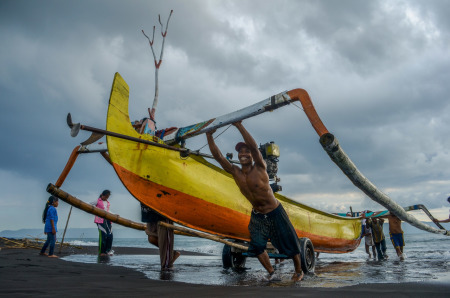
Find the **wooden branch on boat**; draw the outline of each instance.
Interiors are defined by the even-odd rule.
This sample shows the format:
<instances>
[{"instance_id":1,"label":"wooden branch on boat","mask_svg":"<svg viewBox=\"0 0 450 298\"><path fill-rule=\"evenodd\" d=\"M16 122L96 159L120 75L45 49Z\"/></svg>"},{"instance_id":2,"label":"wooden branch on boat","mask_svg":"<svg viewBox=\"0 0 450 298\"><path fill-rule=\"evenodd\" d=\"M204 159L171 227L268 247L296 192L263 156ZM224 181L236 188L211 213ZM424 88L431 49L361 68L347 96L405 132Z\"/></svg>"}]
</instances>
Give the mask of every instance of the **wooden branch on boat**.
<instances>
[{"instance_id":1,"label":"wooden branch on boat","mask_svg":"<svg viewBox=\"0 0 450 298\"><path fill-rule=\"evenodd\" d=\"M222 243L241 250L246 251L248 250L248 247L229 241L223 239L217 236L212 235L185 228L183 227L177 226L163 222L160 221L158 224L167 227L167 228L194 235L195 236L208 239L211 240Z\"/></svg>"},{"instance_id":2,"label":"wooden branch on boat","mask_svg":"<svg viewBox=\"0 0 450 298\"><path fill-rule=\"evenodd\" d=\"M153 34L152 41L145 33L143 29L142 31L143 35L148 39L151 50L153 55L155 67L155 93L152 108L149 112L150 119L155 122L155 115L156 109L158 102L159 93L158 74L159 69L162 62L163 55L164 51L165 40L167 33L169 22L173 11L172 9L167 20L165 31L164 33L163 31L164 26L162 24L160 15L158 16L160 25L161 25L161 34L163 38L162 44L159 61L157 61L157 60L153 46L154 41L155 29L155 25L153 28Z\"/></svg>"}]
</instances>

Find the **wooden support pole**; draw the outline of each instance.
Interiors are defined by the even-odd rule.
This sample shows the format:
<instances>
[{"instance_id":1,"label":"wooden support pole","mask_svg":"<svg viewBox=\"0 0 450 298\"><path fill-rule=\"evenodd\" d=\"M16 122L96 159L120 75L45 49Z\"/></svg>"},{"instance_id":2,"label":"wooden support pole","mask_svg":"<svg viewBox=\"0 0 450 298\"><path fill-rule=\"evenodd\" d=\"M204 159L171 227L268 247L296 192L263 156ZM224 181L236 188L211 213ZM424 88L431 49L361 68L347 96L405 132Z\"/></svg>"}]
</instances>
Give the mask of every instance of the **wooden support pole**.
<instances>
[{"instance_id":1,"label":"wooden support pole","mask_svg":"<svg viewBox=\"0 0 450 298\"><path fill-rule=\"evenodd\" d=\"M236 248L244 251L248 251L248 247L229 241L223 239L217 236L212 235L185 228L183 227L177 226L160 221L158 224L166 227L170 229L177 230L186 233L191 234L195 236L207 239L225 244Z\"/></svg>"},{"instance_id":2,"label":"wooden support pole","mask_svg":"<svg viewBox=\"0 0 450 298\"><path fill-rule=\"evenodd\" d=\"M60 245L59 253L61 253L62 247L63 245L66 232L70 218L73 206L71 206L70 209L66 223L62 239Z\"/></svg>"}]
</instances>

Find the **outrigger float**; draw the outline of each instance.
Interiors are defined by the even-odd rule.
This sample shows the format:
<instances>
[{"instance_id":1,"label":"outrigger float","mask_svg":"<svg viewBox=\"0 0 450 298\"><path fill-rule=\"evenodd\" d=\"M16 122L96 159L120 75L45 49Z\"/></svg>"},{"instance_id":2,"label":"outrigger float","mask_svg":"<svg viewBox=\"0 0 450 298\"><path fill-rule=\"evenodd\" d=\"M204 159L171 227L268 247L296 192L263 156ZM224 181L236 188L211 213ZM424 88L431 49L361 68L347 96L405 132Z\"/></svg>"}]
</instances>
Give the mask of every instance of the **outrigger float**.
<instances>
[{"instance_id":1,"label":"outrigger float","mask_svg":"<svg viewBox=\"0 0 450 298\"><path fill-rule=\"evenodd\" d=\"M132 196L140 202L187 229L177 226L171 228L224 243L224 267L242 268L245 264L246 251L250 237L247 226L249 222L252 206L240 192L231 175L206 160L210 155L186 149L184 140L207 132L290 104L296 101L300 102L310 122L320 138L320 142L330 157L359 189L387 209L383 214L391 212L403 220L422 230L445 235L450 234L441 226L437 229L422 223L406 212L410 209L426 209L415 206L403 208L377 189L370 181L361 174L341 148L337 140L327 129L319 117L306 90L296 89L280 93L246 108L235 112L185 127L162 130L153 135L138 133L132 125L128 112L129 88L124 79L116 72L112 86L105 130L73 123L70 114L66 118L74 138L81 129L92 132L91 136L74 149L63 171L55 185L49 184L47 191L74 206L87 212L105 217L120 224L137 229L144 229L142 224L126 220L84 203L60 189L79 154L98 152L111 164L123 184ZM314 251L326 253L347 253L356 249L360 244L362 232L362 217L349 217L332 214L302 204L275 192L275 196L283 205L299 237L303 270L307 272L313 272L315 265ZM106 135L107 147L93 143ZM283 258L284 256L272 252L271 257ZM367 216L381 216L381 213L374 213Z\"/></svg>"}]
</instances>

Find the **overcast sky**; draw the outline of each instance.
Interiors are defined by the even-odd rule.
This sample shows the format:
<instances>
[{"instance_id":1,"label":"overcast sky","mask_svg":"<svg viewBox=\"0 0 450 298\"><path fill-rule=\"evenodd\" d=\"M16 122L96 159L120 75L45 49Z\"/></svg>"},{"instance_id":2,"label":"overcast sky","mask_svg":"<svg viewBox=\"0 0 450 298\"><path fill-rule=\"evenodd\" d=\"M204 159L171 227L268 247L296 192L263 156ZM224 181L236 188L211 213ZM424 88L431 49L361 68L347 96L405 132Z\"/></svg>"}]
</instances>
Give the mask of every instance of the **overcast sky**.
<instances>
[{"instance_id":1,"label":"overcast sky","mask_svg":"<svg viewBox=\"0 0 450 298\"><path fill-rule=\"evenodd\" d=\"M148 43L140 30L151 33L160 13L164 23L173 8L165 45L164 59L160 70L159 103L156 114L158 128L184 126L234 111L286 90L302 88L308 91L321 118L362 173L380 189L402 206L423 203L440 219L448 218L450 174L450 18L449 1L330 1L181 1L97 1L89 0L67 1L43 1L1 0L0 5L0 122L1 136L0 157L0 229L42 228L40 217L48 194L45 190L48 183L56 182L73 148L89 136L82 131L77 138L71 138L65 120L67 113L71 111L74 121L105 129L107 106L114 73L119 72L130 86L130 115L133 120L145 117L154 97L154 63ZM279 172L284 195L327 212L347 212L352 205L353 210L383 210L350 182L324 152L315 133L302 110L292 105L243 122L259 144L274 140L281 148ZM102 189L111 189L111 211L133 220L140 220L139 203L130 196L106 161L99 154L81 155L61 189L87 202L95 201ZM234 144L242 139L233 126L216 140L223 152L233 152ZM94 227L93 216L74 209L69 227ZM62 202L58 208L60 231L64 226L70 206ZM188 141L190 149L198 149L207 143L203 135ZM161 44L161 34L156 34L155 49L158 54Z\"/></svg>"}]
</instances>

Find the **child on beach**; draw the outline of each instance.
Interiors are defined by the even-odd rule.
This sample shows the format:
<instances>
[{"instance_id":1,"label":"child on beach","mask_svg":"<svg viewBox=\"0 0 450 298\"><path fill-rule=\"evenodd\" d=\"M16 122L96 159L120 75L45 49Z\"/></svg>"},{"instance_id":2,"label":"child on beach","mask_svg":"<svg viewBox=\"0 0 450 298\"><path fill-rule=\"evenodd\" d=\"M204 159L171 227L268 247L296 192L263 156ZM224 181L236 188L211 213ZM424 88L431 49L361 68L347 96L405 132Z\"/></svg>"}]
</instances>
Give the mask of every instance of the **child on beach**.
<instances>
[{"instance_id":1,"label":"child on beach","mask_svg":"<svg viewBox=\"0 0 450 298\"><path fill-rule=\"evenodd\" d=\"M99 256L105 256L112 255L113 251L111 250L112 246L113 239L112 226L111 221L97 216L96 215L94 221L97 225L99 232ZM104 190L98 199L95 207L105 210L109 213L110 207L110 203L108 199L112 193L108 190Z\"/></svg>"},{"instance_id":2,"label":"child on beach","mask_svg":"<svg viewBox=\"0 0 450 298\"><path fill-rule=\"evenodd\" d=\"M43 223L45 223L44 233L47 235L47 239L42 248L40 252L40 255L48 256L45 252L49 245L49 252L48 257L55 258L59 258L53 254L56 241L57 225L58 217L56 209L58 205L58 198L54 197L55 196L50 196L46 204L42 217Z\"/></svg>"}]
</instances>

